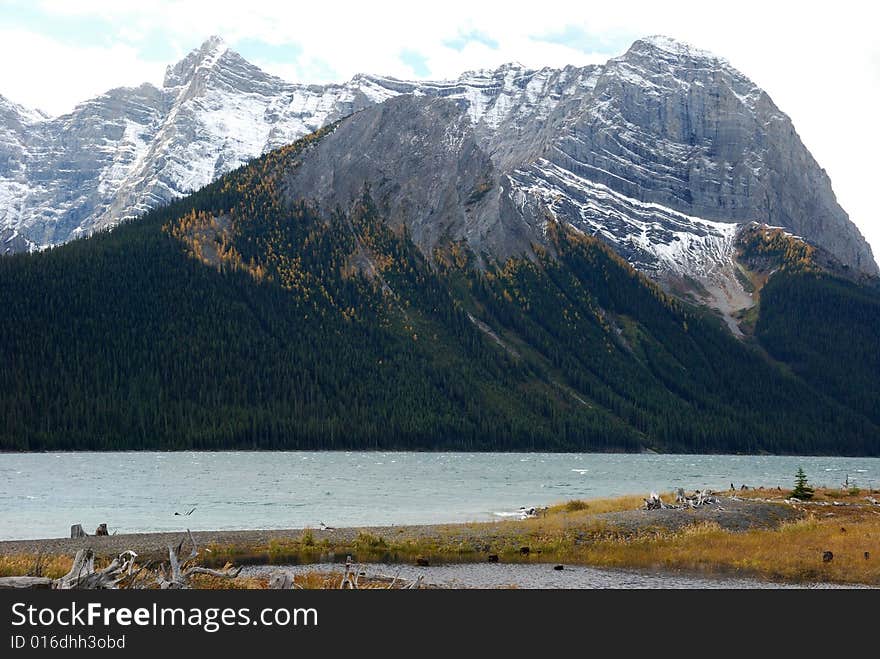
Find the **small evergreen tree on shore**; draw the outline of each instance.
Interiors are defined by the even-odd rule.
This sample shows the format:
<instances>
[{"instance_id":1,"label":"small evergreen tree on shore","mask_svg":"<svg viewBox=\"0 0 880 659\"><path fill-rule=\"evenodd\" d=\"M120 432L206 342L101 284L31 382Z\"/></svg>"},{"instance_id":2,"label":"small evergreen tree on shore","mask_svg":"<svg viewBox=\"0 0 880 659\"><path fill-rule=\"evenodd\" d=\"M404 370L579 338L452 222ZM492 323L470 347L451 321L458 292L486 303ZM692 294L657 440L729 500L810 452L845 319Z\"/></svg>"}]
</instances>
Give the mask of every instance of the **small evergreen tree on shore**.
<instances>
[{"instance_id":1,"label":"small evergreen tree on shore","mask_svg":"<svg viewBox=\"0 0 880 659\"><path fill-rule=\"evenodd\" d=\"M803 500L807 500L813 497L814 489L808 485L807 477L801 466L796 473L795 487L791 495L792 497Z\"/></svg>"}]
</instances>

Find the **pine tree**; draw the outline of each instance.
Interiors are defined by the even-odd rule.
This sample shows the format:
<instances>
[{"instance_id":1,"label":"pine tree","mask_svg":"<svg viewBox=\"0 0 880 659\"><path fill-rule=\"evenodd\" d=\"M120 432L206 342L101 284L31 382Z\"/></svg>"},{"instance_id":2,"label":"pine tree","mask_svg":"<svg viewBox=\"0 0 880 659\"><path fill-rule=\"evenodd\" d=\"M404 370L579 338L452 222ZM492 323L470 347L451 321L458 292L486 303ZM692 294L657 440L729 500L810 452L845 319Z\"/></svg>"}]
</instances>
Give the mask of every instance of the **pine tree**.
<instances>
[{"instance_id":1,"label":"pine tree","mask_svg":"<svg viewBox=\"0 0 880 659\"><path fill-rule=\"evenodd\" d=\"M801 466L796 473L795 487L791 496L798 499L805 500L811 499L814 493L814 489L808 485L807 477Z\"/></svg>"}]
</instances>

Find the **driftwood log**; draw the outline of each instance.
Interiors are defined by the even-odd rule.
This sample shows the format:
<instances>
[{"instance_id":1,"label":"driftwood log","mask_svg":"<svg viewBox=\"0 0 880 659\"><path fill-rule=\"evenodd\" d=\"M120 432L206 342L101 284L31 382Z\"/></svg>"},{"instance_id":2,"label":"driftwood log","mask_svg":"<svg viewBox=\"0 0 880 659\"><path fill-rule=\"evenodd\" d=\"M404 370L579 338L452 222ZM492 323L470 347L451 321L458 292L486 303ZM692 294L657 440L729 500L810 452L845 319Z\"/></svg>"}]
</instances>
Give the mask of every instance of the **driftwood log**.
<instances>
[{"instance_id":1,"label":"driftwood log","mask_svg":"<svg viewBox=\"0 0 880 659\"><path fill-rule=\"evenodd\" d=\"M86 537L87 535L83 529L81 524L75 524L71 526L71 533L70 538L75 539Z\"/></svg>"},{"instance_id":2,"label":"driftwood log","mask_svg":"<svg viewBox=\"0 0 880 659\"><path fill-rule=\"evenodd\" d=\"M54 580L49 578L30 576L18 576L14 577L4 577L0 578L0 589L51 589Z\"/></svg>"},{"instance_id":3,"label":"driftwood log","mask_svg":"<svg viewBox=\"0 0 880 659\"><path fill-rule=\"evenodd\" d=\"M720 503L720 500L709 490L696 490L690 495L686 494L683 488L677 488L675 496L676 500L676 504L666 504L656 492L651 492L650 497L644 500L644 510L677 509L687 507L693 508L701 506Z\"/></svg>"},{"instance_id":4,"label":"driftwood log","mask_svg":"<svg viewBox=\"0 0 880 659\"><path fill-rule=\"evenodd\" d=\"M663 502L659 495L655 492L651 492L650 497L644 500L645 508L647 510L656 510L668 508L669 506Z\"/></svg>"}]
</instances>

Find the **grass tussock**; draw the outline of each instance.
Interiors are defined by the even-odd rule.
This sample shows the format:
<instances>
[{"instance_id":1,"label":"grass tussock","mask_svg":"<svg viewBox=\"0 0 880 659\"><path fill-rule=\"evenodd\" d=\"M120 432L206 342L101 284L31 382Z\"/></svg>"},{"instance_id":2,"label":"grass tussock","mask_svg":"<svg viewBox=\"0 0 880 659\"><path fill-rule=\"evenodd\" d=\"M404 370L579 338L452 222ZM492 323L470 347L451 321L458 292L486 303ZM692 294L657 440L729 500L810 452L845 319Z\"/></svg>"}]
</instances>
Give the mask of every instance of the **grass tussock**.
<instances>
[{"instance_id":1,"label":"grass tussock","mask_svg":"<svg viewBox=\"0 0 880 659\"><path fill-rule=\"evenodd\" d=\"M629 495L625 496L586 500L574 500L548 507L545 517L557 515L561 513L570 513L587 511L593 515L637 509L643 505L644 496L638 495ZM674 494L666 493L660 496L666 501L674 500Z\"/></svg>"},{"instance_id":2,"label":"grass tussock","mask_svg":"<svg viewBox=\"0 0 880 659\"><path fill-rule=\"evenodd\" d=\"M355 549L371 551L388 549L388 544L383 537L367 532L360 532L354 542Z\"/></svg>"}]
</instances>

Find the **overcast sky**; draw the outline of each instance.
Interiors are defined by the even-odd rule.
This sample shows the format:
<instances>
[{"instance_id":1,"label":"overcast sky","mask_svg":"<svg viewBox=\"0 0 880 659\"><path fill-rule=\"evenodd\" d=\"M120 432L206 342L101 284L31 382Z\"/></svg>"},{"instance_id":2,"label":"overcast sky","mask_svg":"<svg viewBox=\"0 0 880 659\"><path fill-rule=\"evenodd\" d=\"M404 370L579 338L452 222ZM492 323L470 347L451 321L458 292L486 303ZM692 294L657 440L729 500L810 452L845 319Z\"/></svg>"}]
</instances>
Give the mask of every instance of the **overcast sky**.
<instances>
[{"instance_id":1,"label":"overcast sky","mask_svg":"<svg viewBox=\"0 0 880 659\"><path fill-rule=\"evenodd\" d=\"M301 82L342 81L361 71L407 78L450 78L464 71L515 61L534 67L602 62L625 51L633 39L652 34L666 34L720 54L769 92L781 109L789 114L806 145L830 175L839 200L880 256L880 213L876 206L880 133L876 124L880 106L880 13L870 1L798 2L738 0L734 2L636 0L496 2L448 0L428 3L363 0L359 2L273 2L266 0L140 0L0 0L0 94L16 102L54 114L68 112L75 104L117 86L134 86L146 81L160 85L166 65L175 62L211 35L220 35L248 60L285 79Z\"/></svg>"}]
</instances>

